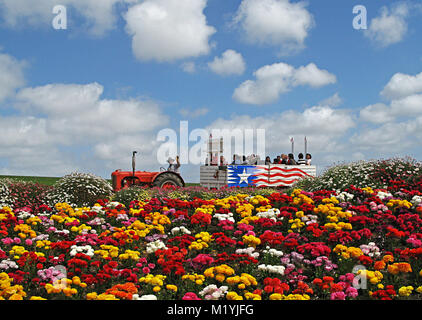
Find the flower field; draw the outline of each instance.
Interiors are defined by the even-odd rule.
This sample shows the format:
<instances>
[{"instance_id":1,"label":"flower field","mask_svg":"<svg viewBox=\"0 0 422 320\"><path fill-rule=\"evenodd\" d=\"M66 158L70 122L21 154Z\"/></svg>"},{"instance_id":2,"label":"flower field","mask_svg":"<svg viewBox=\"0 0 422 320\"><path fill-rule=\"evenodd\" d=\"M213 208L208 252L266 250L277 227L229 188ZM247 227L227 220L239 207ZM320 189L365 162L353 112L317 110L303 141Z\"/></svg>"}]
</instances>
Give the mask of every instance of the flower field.
<instances>
[{"instance_id":1,"label":"flower field","mask_svg":"<svg viewBox=\"0 0 422 320\"><path fill-rule=\"evenodd\" d=\"M8 299L142 300L146 299L221 300L242 300L377 299L420 299L422 295L422 195L420 187L402 185L399 189L378 189L350 187L340 192L323 190L308 192L296 189L287 194L280 191L265 195L235 194L220 198L187 200L164 198L150 198L132 201L127 207L118 202L104 199L89 207L72 207L65 203L57 203L53 206L40 205L35 212L27 208L13 209L6 207L0 208L0 298Z\"/></svg>"}]
</instances>

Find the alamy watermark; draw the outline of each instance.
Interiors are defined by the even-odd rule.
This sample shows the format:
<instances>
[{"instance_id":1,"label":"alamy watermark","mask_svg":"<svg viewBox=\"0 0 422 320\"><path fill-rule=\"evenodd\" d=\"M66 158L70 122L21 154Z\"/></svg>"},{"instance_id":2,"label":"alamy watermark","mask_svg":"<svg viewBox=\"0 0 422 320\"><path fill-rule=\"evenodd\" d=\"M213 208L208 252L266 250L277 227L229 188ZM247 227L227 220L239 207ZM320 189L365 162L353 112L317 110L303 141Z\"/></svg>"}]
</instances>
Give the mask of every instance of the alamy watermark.
<instances>
[{"instance_id":1,"label":"alamy watermark","mask_svg":"<svg viewBox=\"0 0 422 320\"><path fill-rule=\"evenodd\" d=\"M52 21L52 27L56 30L67 30L67 10L66 6L62 5L57 5L53 7L52 12L55 16Z\"/></svg>"},{"instance_id":2,"label":"alamy watermark","mask_svg":"<svg viewBox=\"0 0 422 320\"><path fill-rule=\"evenodd\" d=\"M361 265L355 265L352 271L353 274L357 274L356 275L353 280L352 285L355 289L361 289L366 290L367 288L367 276L366 274L367 270L365 266Z\"/></svg>"},{"instance_id":3,"label":"alamy watermark","mask_svg":"<svg viewBox=\"0 0 422 320\"><path fill-rule=\"evenodd\" d=\"M366 30L367 28L367 10L365 6L363 5L357 5L355 6L354 6L352 11L355 16L353 19L352 24L354 29L357 30Z\"/></svg>"},{"instance_id":4,"label":"alamy watermark","mask_svg":"<svg viewBox=\"0 0 422 320\"><path fill-rule=\"evenodd\" d=\"M157 151L157 159L160 164L165 164L169 157L173 157L179 154L179 160L181 164L204 164L207 158L218 155L224 157L225 161L230 162L232 155L247 156L254 155L263 160L265 159L265 129L254 129L250 128L242 129L238 128L230 129L218 129L216 128L209 130L198 128L189 132L189 128L188 121L180 121L180 125L179 132L171 128L162 129L157 135L157 142L161 144Z\"/></svg>"}]
</instances>

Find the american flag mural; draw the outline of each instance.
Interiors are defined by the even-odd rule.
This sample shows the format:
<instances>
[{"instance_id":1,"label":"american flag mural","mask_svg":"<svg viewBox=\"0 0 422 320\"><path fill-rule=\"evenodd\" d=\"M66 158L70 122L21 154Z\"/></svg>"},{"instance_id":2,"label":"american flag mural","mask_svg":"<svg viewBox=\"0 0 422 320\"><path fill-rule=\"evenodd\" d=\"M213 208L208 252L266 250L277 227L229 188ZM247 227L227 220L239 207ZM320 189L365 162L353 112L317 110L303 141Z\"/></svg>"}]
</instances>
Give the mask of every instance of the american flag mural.
<instances>
[{"instance_id":1,"label":"american flag mural","mask_svg":"<svg viewBox=\"0 0 422 320\"><path fill-rule=\"evenodd\" d=\"M310 176L315 176L314 172L314 167L304 166L295 166L289 167L282 165L265 165L259 166L229 165L227 169L227 179L229 187L245 187L250 186L267 187L290 186L299 179Z\"/></svg>"}]
</instances>

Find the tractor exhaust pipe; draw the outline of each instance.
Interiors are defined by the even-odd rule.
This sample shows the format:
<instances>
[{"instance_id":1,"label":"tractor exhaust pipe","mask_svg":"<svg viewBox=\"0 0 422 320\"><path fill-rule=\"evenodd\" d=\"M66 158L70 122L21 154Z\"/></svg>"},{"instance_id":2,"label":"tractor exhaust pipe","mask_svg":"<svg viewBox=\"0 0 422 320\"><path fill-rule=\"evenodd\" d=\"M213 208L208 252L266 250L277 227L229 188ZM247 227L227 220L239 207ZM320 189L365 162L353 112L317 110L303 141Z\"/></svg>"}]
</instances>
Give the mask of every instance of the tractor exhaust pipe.
<instances>
[{"instance_id":1,"label":"tractor exhaust pipe","mask_svg":"<svg viewBox=\"0 0 422 320\"><path fill-rule=\"evenodd\" d=\"M132 167L133 177L135 177L136 160L135 158L137 157L135 156L137 152L138 151L133 151L132 160Z\"/></svg>"}]
</instances>

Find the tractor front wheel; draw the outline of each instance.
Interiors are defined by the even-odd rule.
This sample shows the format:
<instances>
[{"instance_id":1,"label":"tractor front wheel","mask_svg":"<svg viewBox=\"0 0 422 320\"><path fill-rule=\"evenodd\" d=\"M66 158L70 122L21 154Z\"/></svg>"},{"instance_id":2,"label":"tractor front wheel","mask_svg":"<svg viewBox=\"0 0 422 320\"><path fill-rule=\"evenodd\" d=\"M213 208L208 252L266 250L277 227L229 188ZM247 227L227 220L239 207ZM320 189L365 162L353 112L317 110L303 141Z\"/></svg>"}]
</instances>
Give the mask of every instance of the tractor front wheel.
<instances>
[{"instance_id":1,"label":"tractor front wheel","mask_svg":"<svg viewBox=\"0 0 422 320\"><path fill-rule=\"evenodd\" d=\"M161 174L154 180L153 185L155 187L165 188L166 187L173 187L171 186L177 187L181 187L185 186L183 180L176 174L167 172Z\"/></svg>"}]
</instances>

